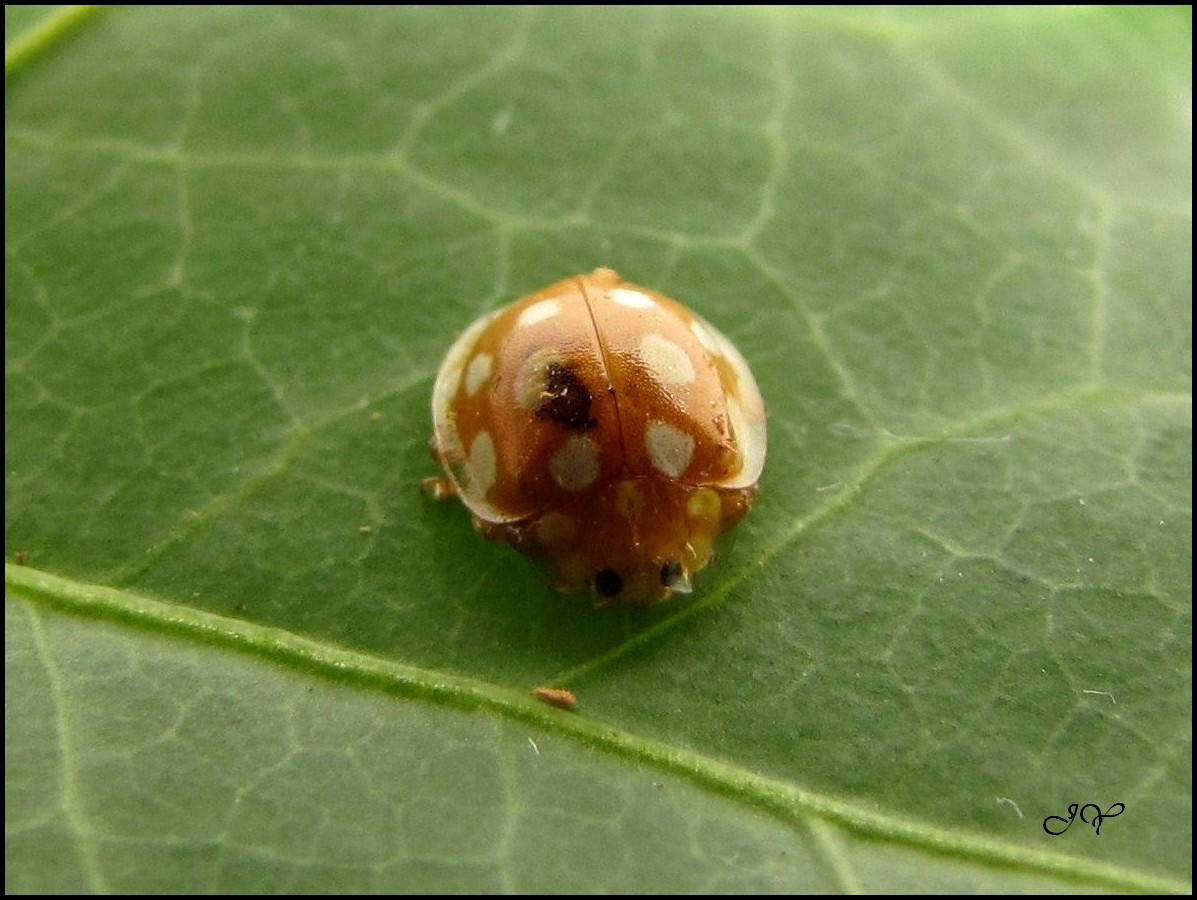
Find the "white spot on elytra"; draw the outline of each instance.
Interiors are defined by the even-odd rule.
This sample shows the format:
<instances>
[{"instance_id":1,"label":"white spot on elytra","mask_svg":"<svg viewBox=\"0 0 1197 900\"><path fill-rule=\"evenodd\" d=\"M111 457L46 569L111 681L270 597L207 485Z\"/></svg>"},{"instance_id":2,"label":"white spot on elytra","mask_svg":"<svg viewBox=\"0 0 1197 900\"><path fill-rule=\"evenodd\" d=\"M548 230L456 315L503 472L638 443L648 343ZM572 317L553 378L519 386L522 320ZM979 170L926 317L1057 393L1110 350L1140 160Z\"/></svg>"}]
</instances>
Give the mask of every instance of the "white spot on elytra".
<instances>
[{"instance_id":1,"label":"white spot on elytra","mask_svg":"<svg viewBox=\"0 0 1197 900\"><path fill-rule=\"evenodd\" d=\"M614 288L609 293L610 298L615 302L627 307L638 309L646 309L655 306L655 301L643 292L626 288Z\"/></svg>"},{"instance_id":2,"label":"white spot on elytra","mask_svg":"<svg viewBox=\"0 0 1197 900\"><path fill-rule=\"evenodd\" d=\"M442 362L433 391L433 405L434 423L439 435L450 426L450 409L463 377L466 363L485 331L499 314L497 310L474 321L469 327L453 344Z\"/></svg>"},{"instance_id":3,"label":"white spot on elytra","mask_svg":"<svg viewBox=\"0 0 1197 900\"><path fill-rule=\"evenodd\" d=\"M761 432L760 442L763 456L763 435L765 408L757 384L745 359L732 342L719 330L705 321L696 321L691 324L691 328L701 341L704 331L707 338L715 343L715 348L712 352L724 358L730 367L735 377L735 384L724 384L725 391L738 397L741 408L743 420L755 432ZM742 434L738 439L743 440Z\"/></svg>"},{"instance_id":4,"label":"white spot on elytra","mask_svg":"<svg viewBox=\"0 0 1197 900\"><path fill-rule=\"evenodd\" d=\"M645 437L646 448L652 465L662 473L673 478L680 476L688 467L692 459L695 448L695 439L677 427L665 422L651 422L646 430Z\"/></svg>"},{"instance_id":5,"label":"white spot on elytra","mask_svg":"<svg viewBox=\"0 0 1197 900\"><path fill-rule=\"evenodd\" d=\"M737 377L738 383L737 387L745 401L745 412L749 418L754 419L764 415L763 404L760 400L755 380L743 356L727 337L711 326L711 331L719 344L723 355L729 362Z\"/></svg>"},{"instance_id":6,"label":"white spot on elytra","mask_svg":"<svg viewBox=\"0 0 1197 900\"><path fill-rule=\"evenodd\" d=\"M596 480L600 472L600 449L597 443L588 437L574 435L568 440L563 447L552 456L549 463L550 472L555 482L563 489L574 492L583 490Z\"/></svg>"},{"instance_id":7,"label":"white spot on elytra","mask_svg":"<svg viewBox=\"0 0 1197 900\"><path fill-rule=\"evenodd\" d=\"M445 458L461 460L466 457L463 441L457 430L457 424L453 412L456 396L463 378L467 362L484 333L499 315L499 310L480 317L471 324L453 344L443 360L433 389L432 410L437 446Z\"/></svg>"},{"instance_id":8,"label":"white spot on elytra","mask_svg":"<svg viewBox=\"0 0 1197 900\"><path fill-rule=\"evenodd\" d=\"M740 468L727 479L723 486L728 487L744 487L757 482L764 465L767 444L766 425L763 415L758 419L749 421L738 398L730 395L725 402L733 440L742 461Z\"/></svg>"},{"instance_id":9,"label":"white spot on elytra","mask_svg":"<svg viewBox=\"0 0 1197 900\"><path fill-rule=\"evenodd\" d=\"M560 304L555 300L544 300L533 304L522 311L517 318L517 325L522 328L526 328L553 317L560 311Z\"/></svg>"},{"instance_id":10,"label":"white spot on elytra","mask_svg":"<svg viewBox=\"0 0 1197 900\"><path fill-rule=\"evenodd\" d=\"M657 333L650 333L643 336L640 343L640 352L651 373L658 379L667 384L677 385L692 383L696 377L695 368L688 353L680 345Z\"/></svg>"},{"instance_id":11,"label":"white spot on elytra","mask_svg":"<svg viewBox=\"0 0 1197 900\"><path fill-rule=\"evenodd\" d=\"M748 432L748 427L740 404L736 397L730 396L725 399L732 440L742 442Z\"/></svg>"},{"instance_id":12,"label":"white spot on elytra","mask_svg":"<svg viewBox=\"0 0 1197 900\"><path fill-rule=\"evenodd\" d=\"M485 494L495 482L497 470L496 452L493 440L489 432L482 430L475 438L470 448L469 455L469 471L480 494Z\"/></svg>"},{"instance_id":13,"label":"white spot on elytra","mask_svg":"<svg viewBox=\"0 0 1197 900\"><path fill-rule=\"evenodd\" d=\"M490 377L493 367L493 357L486 353L480 353L472 359L467 368L465 375L464 385L467 396L474 397Z\"/></svg>"},{"instance_id":14,"label":"white spot on elytra","mask_svg":"<svg viewBox=\"0 0 1197 900\"><path fill-rule=\"evenodd\" d=\"M722 355L722 350L714 335L711 332L711 328L702 320L696 318L690 321L690 329L695 336L708 351L717 356Z\"/></svg>"},{"instance_id":15,"label":"white spot on elytra","mask_svg":"<svg viewBox=\"0 0 1197 900\"><path fill-rule=\"evenodd\" d=\"M543 348L530 354L521 364L512 388L516 403L523 409L534 410L541 401L547 384L547 374L551 365L555 363L563 363L564 359L560 351L554 348Z\"/></svg>"}]
</instances>

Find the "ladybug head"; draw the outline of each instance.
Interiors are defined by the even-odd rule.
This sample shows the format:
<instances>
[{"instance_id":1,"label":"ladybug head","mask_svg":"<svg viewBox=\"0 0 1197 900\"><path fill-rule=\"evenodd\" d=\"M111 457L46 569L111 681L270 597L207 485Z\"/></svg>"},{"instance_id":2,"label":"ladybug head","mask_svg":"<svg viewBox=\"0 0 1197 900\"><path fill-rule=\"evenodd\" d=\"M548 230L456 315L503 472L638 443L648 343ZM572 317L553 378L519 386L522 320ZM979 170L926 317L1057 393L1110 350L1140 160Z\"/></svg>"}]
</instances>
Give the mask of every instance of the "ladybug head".
<instances>
[{"instance_id":1,"label":"ladybug head","mask_svg":"<svg viewBox=\"0 0 1197 900\"><path fill-rule=\"evenodd\" d=\"M725 501L716 491L640 478L622 480L582 497L577 503L553 511L522 527L517 546L530 555L546 559L552 568L554 584L564 591L589 586L602 606L645 607L677 593L690 593L692 574L704 567L711 558L714 538L726 525Z\"/></svg>"},{"instance_id":2,"label":"ladybug head","mask_svg":"<svg viewBox=\"0 0 1197 900\"><path fill-rule=\"evenodd\" d=\"M670 557L658 563L656 559L649 559L647 564L633 563L630 568L624 567L622 575L618 568L606 566L595 573L590 583L601 602L613 605L644 606L669 597L674 593L691 593L690 569L677 557Z\"/></svg>"}]
</instances>

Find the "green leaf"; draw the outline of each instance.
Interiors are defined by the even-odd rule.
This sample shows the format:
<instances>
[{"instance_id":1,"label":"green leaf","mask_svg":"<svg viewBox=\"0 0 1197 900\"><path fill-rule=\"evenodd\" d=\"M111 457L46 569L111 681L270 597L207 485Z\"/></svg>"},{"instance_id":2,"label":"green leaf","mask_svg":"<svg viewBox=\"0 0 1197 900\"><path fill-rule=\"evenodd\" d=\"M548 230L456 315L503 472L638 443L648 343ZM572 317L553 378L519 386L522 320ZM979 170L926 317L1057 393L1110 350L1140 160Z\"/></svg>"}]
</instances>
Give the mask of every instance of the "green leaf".
<instances>
[{"instance_id":1,"label":"green leaf","mask_svg":"<svg viewBox=\"0 0 1197 900\"><path fill-rule=\"evenodd\" d=\"M1188 10L392 9L220 8L6 9L6 890L50 892L921 891L1191 891L1191 14ZM683 300L727 331L751 363L770 408L770 454L757 504L688 599L625 615L554 593L526 559L475 536L461 505L424 499L431 381L451 338L483 311L598 264ZM1042 821L1088 802L1122 814L1050 836ZM566 685L580 697L576 714L537 704L530 689Z\"/></svg>"}]
</instances>

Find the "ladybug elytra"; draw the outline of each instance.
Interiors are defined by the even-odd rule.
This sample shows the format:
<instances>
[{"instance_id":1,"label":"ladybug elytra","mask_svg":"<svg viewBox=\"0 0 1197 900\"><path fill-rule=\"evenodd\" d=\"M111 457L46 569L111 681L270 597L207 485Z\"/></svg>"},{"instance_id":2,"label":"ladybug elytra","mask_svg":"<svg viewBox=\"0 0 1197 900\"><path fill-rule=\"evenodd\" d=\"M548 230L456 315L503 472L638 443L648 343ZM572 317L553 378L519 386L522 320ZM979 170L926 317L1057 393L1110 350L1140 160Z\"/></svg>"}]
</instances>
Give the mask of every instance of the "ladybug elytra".
<instances>
[{"instance_id":1,"label":"ladybug elytra","mask_svg":"<svg viewBox=\"0 0 1197 900\"><path fill-rule=\"evenodd\" d=\"M559 282L478 319L453 344L440 366L432 396L435 452L448 478L425 480L435 496L459 495L485 537L505 540L525 555L549 561L554 585L564 591L588 585L609 605L644 606L690 589L691 575L711 560L715 536L740 521L753 503L766 452L765 405L743 356L720 331L684 306L658 293L623 281L616 272L603 268Z\"/></svg>"}]
</instances>

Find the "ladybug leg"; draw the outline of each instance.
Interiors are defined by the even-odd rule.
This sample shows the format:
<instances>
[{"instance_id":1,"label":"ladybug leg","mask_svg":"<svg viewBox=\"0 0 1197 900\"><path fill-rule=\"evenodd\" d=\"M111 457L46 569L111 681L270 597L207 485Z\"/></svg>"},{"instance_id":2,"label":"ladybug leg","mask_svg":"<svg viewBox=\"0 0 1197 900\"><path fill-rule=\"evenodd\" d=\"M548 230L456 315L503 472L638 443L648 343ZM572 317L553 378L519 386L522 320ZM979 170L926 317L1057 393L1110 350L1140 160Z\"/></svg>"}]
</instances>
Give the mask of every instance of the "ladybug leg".
<instances>
[{"instance_id":1,"label":"ladybug leg","mask_svg":"<svg viewBox=\"0 0 1197 900\"><path fill-rule=\"evenodd\" d=\"M448 478L434 476L421 479L420 488L423 493L435 500L442 500L457 495L457 488Z\"/></svg>"},{"instance_id":2,"label":"ladybug leg","mask_svg":"<svg viewBox=\"0 0 1197 900\"><path fill-rule=\"evenodd\" d=\"M431 476L422 479L420 483L421 492L435 500L441 500L458 495L457 487L448 477ZM432 459L442 466L447 466L446 458L437 445L434 437L429 442L429 449Z\"/></svg>"}]
</instances>

